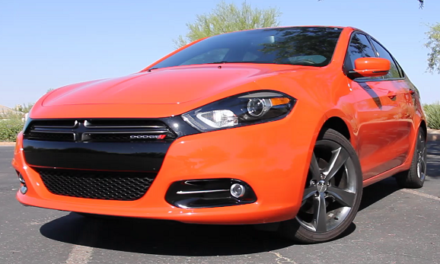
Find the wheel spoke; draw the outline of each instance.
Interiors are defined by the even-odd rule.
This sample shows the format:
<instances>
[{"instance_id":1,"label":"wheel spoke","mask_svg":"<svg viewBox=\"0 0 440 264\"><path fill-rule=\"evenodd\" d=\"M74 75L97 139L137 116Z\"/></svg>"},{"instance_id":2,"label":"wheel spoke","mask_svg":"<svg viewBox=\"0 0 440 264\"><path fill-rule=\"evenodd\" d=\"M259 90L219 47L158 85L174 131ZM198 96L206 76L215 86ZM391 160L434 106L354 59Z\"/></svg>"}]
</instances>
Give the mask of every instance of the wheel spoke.
<instances>
[{"instance_id":1,"label":"wheel spoke","mask_svg":"<svg viewBox=\"0 0 440 264\"><path fill-rule=\"evenodd\" d=\"M420 166L421 164L421 171L424 173L426 173L426 169L427 167L425 159L422 159Z\"/></svg>"},{"instance_id":2,"label":"wheel spoke","mask_svg":"<svg viewBox=\"0 0 440 264\"><path fill-rule=\"evenodd\" d=\"M421 171L425 172L426 170L426 149L425 147L421 147L418 154L418 162L420 167L421 165Z\"/></svg>"},{"instance_id":3,"label":"wheel spoke","mask_svg":"<svg viewBox=\"0 0 440 264\"><path fill-rule=\"evenodd\" d=\"M326 220L327 222L326 209L326 204L325 197L324 193L320 193L319 196L314 198L313 203L314 214L313 217L313 223L316 232L322 233L327 231L327 225Z\"/></svg>"},{"instance_id":4,"label":"wheel spoke","mask_svg":"<svg viewBox=\"0 0 440 264\"><path fill-rule=\"evenodd\" d=\"M332 195L338 202L345 206L352 207L353 207L355 199L355 193L349 192L349 191L338 188L337 187L329 186L327 190L328 194Z\"/></svg>"},{"instance_id":5,"label":"wheel spoke","mask_svg":"<svg viewBox=\"0 0 440 264\"><path fill-rule=\"evenodd\" d=\"M321 173L316 157L314 153L313 152L310 166L310 171L312 178L312 180L319 181L321 178Z\"/></svg>"},{"instance_id":6,"label":"wheel spoke","mask_svg":"<svg viewBox=\"0 0 440 264\"><path fill-rule=\"evenodd\" d=\"M306 188L305 188L303 196L303 203L309 198L317 192L316 186L311 186Z\"/></svg>"},{"instance_id":7,"label":"wheel spoke","mask_svg":"<svg viewBox=\"0 0 440 264\"><path fill-rule=\"evenodd\" d=\"M349 157L349 156L348 152L344 149L340 147L340 148L337 149L332 151L332 156L329 163L327 167L323 172L326 181L330 181L336 174L345 163Z\"/></svg>"},{"instance_id":8,"label":"wheel spoke","mask_svg":"<svg viewBox=\"0 0 440 264\"><path fill-rule=\"evenodd\" d=\"M418 144L423 147L425 144L424 136L421 134L419 134L419 140Z\"/></svg>"}]
</instances>

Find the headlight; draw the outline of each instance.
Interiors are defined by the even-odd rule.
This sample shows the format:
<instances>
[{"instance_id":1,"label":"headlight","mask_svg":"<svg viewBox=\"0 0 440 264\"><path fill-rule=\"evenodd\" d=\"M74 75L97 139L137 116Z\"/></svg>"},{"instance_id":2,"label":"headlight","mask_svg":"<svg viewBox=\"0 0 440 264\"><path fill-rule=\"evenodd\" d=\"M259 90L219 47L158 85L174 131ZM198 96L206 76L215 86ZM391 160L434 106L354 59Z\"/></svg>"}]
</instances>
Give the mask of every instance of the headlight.
<instances>
[{"instance_id":1,"label":"headlight","mask_svg":"<svg viewBox=\"0 0 440 264\"><path fill-rule=\"evenodd\" d=\"M274 91L256 91L237 95L220 100L191 111L182 115L183 119L192 126L202 132L206 132L216 130L260 123L278 120L285 117L291 110L296 100L292 97L280 92Z\"/></svg>"}]
</instances>

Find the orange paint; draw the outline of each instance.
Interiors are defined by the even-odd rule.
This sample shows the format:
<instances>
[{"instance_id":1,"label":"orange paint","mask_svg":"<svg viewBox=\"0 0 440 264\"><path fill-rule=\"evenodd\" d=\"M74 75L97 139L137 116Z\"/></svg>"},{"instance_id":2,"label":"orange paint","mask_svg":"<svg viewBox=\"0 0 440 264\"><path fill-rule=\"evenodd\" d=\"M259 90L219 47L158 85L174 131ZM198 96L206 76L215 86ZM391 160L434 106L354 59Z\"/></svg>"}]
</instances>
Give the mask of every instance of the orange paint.
<instances>
[{"instance_id":1,"label":"orange paint","mask_svg":"<svg viewBox=\"0 0 440 264\"><path fill-rule=\"evenodd\" d=\"M191 223L218 224L254 224L281 221L294 218L300 206L312 152L320 131L327 120L337 118L344 122L349 132L350 140L359 156L366 185L409 168L418 128L425 118L420 105L411 93L412 84L405 78L389 81L369 81L360 83L347 77L342 70L350 36L356 30L348 27L343 29L330 64L323 67L240 63L216 65L192 65L146 70L155 66L156 62L141 72L124 77L88 82L66 86L47 94L36 103L30 114L31 119L84 118L158 118L179 115L221 99L246 92L260 90L276 90L294 97L297 101L290 113L283 119L266 123L191 135L178 138L171 144L158 175L145 195L141 199L133 201L116 201L96 200L56 195L48 191L41 179L40 175L27 164L23 154L23 134L18 136L13 163L14 168L24 176L30 190L25 194L17 193L17 198L22 204L60 210L99 214L173 220ZM198 209L184 209L173 206L165 201L165 193L173 182L188 179L208 179L212 178L232 178L242 180L250 185L258 198L254 204ZM369 59L368 63L374 66L366 69L366 59L355 66L365 71L378 68L383 69L387 63L380 59ZM274 100L273 105L286 103L284 98Z\"/></svg>"}]
</instances>

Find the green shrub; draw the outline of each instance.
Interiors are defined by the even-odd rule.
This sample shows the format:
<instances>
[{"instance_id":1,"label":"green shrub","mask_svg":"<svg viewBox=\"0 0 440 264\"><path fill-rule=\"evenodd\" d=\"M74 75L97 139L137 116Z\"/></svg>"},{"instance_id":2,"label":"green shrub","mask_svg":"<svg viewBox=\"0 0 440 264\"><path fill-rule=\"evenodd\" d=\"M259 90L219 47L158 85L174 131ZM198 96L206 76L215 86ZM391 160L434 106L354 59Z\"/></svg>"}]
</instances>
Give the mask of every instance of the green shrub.
<instances>
[{"instance_id":1,"label":"green shrub","mask_svg":"<svg viewBox=\"0 0 440 264\"><path fill-rule=\"evenodd\" d=\"M440 129L440 104L438 101L437 103L431 104L426 104L423 106L426 116L428 124L428 127L434 129Z\"/></svg>"},{"instance_id":2,"label":"green shrub","mask_svg":"<svg viewBox=\"0 0 440 264\"><path fill-rule=\"evenodd\" d=\"M22 130L23 126L23 121L20 119L6 119L4 120L0 120L0 142L3 141L8 141L15 142L17 134Z\"/></svg>"},{"instance_id":3,"label":"green shrub","mask_svg":"<svg viewBox=\"0 0 440 264\"><path fill-rule=\"evenodd\" d=\"M27 113L32 109L33 104L29 103L28 104L18 105L15 108L8 111L0 111L0 142L4 141L8 141L15 142L17 134L23 129L25 113Z\"/></svg>"}]
</instances>

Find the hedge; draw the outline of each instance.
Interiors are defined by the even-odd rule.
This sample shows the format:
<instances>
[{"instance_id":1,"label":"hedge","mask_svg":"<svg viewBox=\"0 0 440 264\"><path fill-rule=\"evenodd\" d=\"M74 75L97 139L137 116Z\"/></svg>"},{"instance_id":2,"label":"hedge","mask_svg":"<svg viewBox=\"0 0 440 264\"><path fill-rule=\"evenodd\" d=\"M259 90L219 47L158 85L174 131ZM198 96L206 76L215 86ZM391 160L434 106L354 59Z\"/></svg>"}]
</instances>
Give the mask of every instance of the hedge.
<instances>
[{"instance_id":1,"label":"hedge","mask_svg":"<svg viewBox=\"0 0 440 264\"><path fill-rule=\"evenodd\" d=\"M17 134L22 130L24 124L22 123L24 122L19 119L8 119L4 120L0 120L0 142L3 141L15 142Z\"/></svg>"},{"instance_id":2,"label":"hedge","mask_svg":"<svg viewBox=\"0 0 440 264\"><path fill-rule=\"evenodd\" d=\"M426 104L423 106L427 120L428 124L428 127L434 129L440 129L440 104L438 101L437 103L431 104Z\"/></svg>"}]
</instances>

